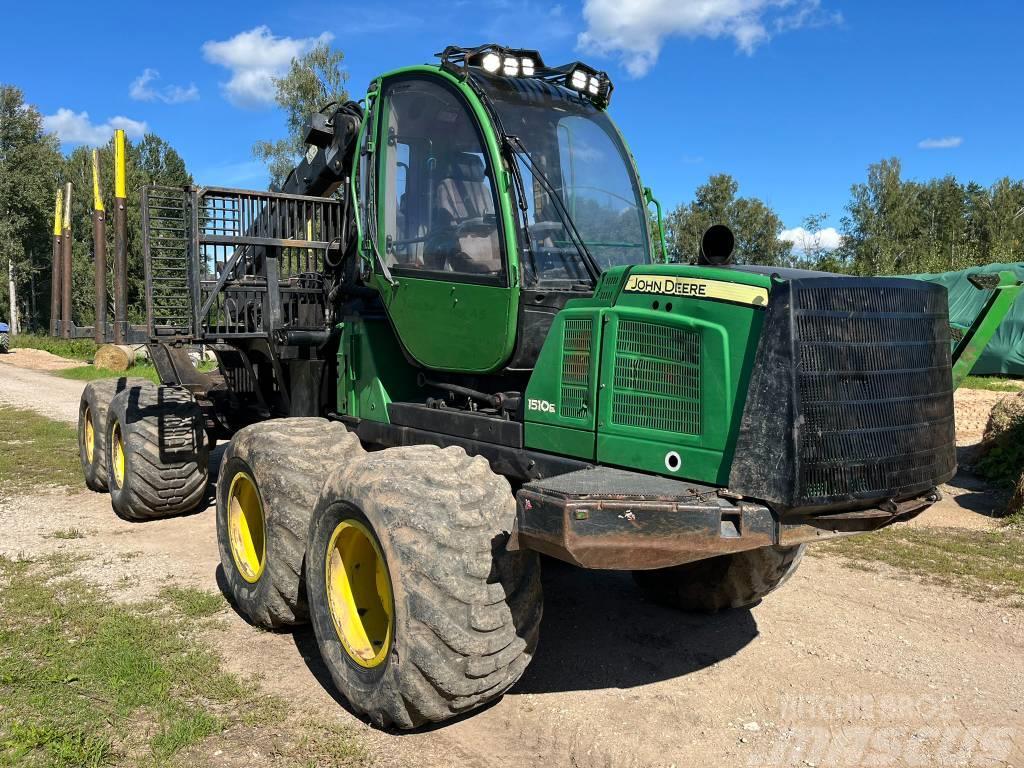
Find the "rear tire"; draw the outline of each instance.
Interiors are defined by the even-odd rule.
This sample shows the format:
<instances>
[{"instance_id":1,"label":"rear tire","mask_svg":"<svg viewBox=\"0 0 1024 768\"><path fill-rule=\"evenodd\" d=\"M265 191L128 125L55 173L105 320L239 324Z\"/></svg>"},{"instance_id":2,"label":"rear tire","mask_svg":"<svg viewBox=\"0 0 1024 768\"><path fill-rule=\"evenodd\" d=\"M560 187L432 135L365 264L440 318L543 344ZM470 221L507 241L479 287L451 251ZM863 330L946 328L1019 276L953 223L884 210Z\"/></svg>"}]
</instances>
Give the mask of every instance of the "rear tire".
<instances>
[{"instance_id":1,"label":"rear tire","mask_svg":"<svg viewBox=\"0 0 1024 768\"><path fill-rule=\"evenodd\" d=\"M328 472L364 453L357 437L340 423L321 418L285 418L266 421L244 428L234 435L223 456L217 483L217 538L229 597L254 624L269 629L304 623L308 618L303 569L309 522Z\"/></svg>"},{"instance_id":2,"label":"rear tire","mask_svg":"<svg viewBox=\"0 0 1024 768\"><path fill-rule=\"evenodd\" d=\"M108 485L114 510L124 520L138 521L167 517L192 512L204 499L208 478L208 449L205 438L205 420L198 405L186 390L147 383L129 387L115 396L109 406L105 431L107 450Z\"/></svg>"},{"instance_id":3,"label":"rear tire","mask_svg":"<svg viewBox=\"0 0 1024 768\"><path fill-rule=\"evenodd\" d=\"M451 718L499 697L521 677L535 652L543 608L538 555L527 551L508 552L505 547L515 519L515 500L507 480L493 473L483 457L469 457L461 448L420 445L369 453L328 477L312 521L307 545L306 572L311 617L321 653L336 686L352 707L378 726L406 729ZM378 619L382 610L389 613L386 632ZM359 636L367 616L372 620L366 630Z\"/></svg>"},{"instance_id":4,"label":"rear tire","mask_svg":"<svg viewBox=\"0 0 1024 768\"><path fill-rule=\"evenodd\" d=\"M80 459L86 486L95 492L104 492L108 490L106 443L106 425L110 403L117 394L130 387L149 384L146 379L121 377L114 379L104 379L91 382L84 389L80 402L78 425L78 440Z\"/></svg>"},{"instance_id":5,"label":"rear tire","mask_svg":"<svg viewBox=\"0 0 1024 768\"><path fill-rule=\"evenodd\" d=\"M796 570L803 556L805 544L791 547L767 547L714 557L670 568L633 572L634 579L648 597L660 604L690 612L713 613L727 609L751 606L785 583Z\"/></svg>"},{"instance_id":6,"label":"rear tire","mask_svg":"<svg viewBox=\"0 0 1024 768\"><path fill-rule=\"evenodd\" d=\"M0 354L7 354L9 351L10 343L9 334L6 332L0 332Z\"/></svg>"}]
</instances>

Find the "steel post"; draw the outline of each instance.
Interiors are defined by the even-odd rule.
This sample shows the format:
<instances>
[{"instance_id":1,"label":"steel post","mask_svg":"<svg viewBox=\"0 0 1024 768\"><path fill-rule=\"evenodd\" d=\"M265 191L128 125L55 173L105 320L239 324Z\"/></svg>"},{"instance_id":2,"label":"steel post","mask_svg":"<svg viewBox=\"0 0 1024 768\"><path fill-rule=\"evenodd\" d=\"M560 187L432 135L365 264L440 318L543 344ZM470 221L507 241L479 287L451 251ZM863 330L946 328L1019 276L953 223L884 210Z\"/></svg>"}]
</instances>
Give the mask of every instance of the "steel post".
<instances>
[{"instance_id":1,"label":"steel post","mask_svg":"<svg viewBox=\"0 0 1024 768\"><path fill-rule=\"evenodd\" d=\"M124 131L119 129L115 133L115 189L114 232L115 245L114 264L114 325L113 340L115 344L124 344L127 336L127 274L126 161L126 140Z\"/></svg>"},{"instance_id":2,"label":"steel post","mask_svg":"<svg viewBox=\"0 0 1024 768\"><path fill-rule=\"evenodd\" d=\"M60 326L61 286L62 282L61 273L61 261L62 257L61 244L61 239L63 228L63 190L58 189L56 196L52 243L51 285L50 324L49 335L60 336Z\"/></svg>"},{"instance_id":3,"label":"steel post","mask_svg":"<svg viewBox=\"0 0 1024 768\"><path fill-rule=\"evenodd\" d=\"M71 226L71 205L72 185L69 181L65 187L61 252L62 256L61 261L61 337L66 338L72 338L72 249Z\"/></svg>"},{"instance_id":4,"label":"steel post","mask_svg":"<svg viewBox=\"0 0 1024 768\"><path fill-rule=\"evenodd\" d=\"M98 156L98 150L93 150L92 155L93 189L94 198L93 213L94 260L95 278L95 340L98 345L106 342L106 317L107 305L106 282L106 247L105 212L100 188Z\"/></svg>"}]
</instances>

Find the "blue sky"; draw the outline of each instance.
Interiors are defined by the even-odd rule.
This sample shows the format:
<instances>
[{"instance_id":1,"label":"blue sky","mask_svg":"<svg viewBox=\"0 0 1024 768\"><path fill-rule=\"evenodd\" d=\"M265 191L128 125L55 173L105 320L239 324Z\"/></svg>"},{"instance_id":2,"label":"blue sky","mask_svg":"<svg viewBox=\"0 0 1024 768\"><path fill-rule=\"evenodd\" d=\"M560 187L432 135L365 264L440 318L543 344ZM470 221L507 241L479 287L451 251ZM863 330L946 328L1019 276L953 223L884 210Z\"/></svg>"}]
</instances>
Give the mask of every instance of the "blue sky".
<instances>
[{"instance_id":1,"label":"blue sky","mask_svg":"<svg viewBox=\"0 0 1024 768\"><path fill-rule=\"evenodd\" d=\"M113 127L148 128L172 142L200 183L263 188L267 178L249 152L254 140L282 135L283 117L269 104L267 76L323 35L345 52L352 94L361 94L373 75L407 64L429 62L444 45L492 42L539 49L549 65L580 58L608 71L616 85L611 112L632 147L643 178L669 208L690 199L695 187L716 171L734 175L742 193L767 200L793 228L808 214L827 212L831 226L839 223L851 183L864 180L866 165L887 156L901 157L908 177L925 178L949 174L987 184L1002 176L1024 177L1024 47L1018 42L1024 25L1024 4L1014 0L700 0L563 0L559 5L527 0L456 0L449 4L316 2L139 3L118 8L77 3L2 2L6 30L0 56L0 81L20 86L67 143L101 141Z\"/></svg>"}]
</instances>

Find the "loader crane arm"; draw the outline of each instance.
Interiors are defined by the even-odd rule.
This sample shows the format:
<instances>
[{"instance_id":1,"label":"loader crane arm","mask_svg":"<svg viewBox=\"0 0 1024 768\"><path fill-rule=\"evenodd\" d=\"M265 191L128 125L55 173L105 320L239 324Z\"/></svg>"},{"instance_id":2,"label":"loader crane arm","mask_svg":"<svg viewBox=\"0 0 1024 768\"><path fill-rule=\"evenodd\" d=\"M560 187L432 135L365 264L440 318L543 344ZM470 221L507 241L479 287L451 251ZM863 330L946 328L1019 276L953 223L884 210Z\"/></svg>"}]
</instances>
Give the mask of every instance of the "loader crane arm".
<instances>
[{"instance_id":1,"label":"loader crane arm","mask_svg":"<svg viewBox=\"0 0 1024 768\"><path fill-rule=\"evenodd\" d=\"M280 191L289 194L329 197L342 185L351 168L355 144L363 118L363 110L357 102L348 101L340 105L333 104L312 115L305 128L303 139L308 148L305 156L286 178Z\"/></svg>"}]
</instances>

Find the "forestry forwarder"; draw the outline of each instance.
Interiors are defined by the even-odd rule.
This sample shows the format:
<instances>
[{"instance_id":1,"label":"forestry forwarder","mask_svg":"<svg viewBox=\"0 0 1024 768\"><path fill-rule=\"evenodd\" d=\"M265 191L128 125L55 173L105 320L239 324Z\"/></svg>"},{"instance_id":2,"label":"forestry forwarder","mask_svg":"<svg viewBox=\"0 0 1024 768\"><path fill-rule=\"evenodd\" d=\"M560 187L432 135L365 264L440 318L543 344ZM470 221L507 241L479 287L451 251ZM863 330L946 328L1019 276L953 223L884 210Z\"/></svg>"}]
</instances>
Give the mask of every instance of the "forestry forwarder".
<instances>
[{"instance_id":1,"label":"forestry forwarder","mask_svg":"<svg viewBox=\"0 0 1024 768\"><path fill-rule=\"evenodd\" d=\"M913 517L940 498L937 487L955 472L950 330L943 288L902 279L865 279L727 264L733 236L722 226L708 231L695 265L655 263L646 207L653 201L606 110L613 89L607 75L581 63L548 68L537 52L488 46L445 49L439 65L400 69L372 81L364 104L333 105L313 117L307 131L308 153L279 194L205 187L143 190L149 347L164 386L135 381L90 384L83 395L80 428L82 462L89 487L110 492L115 512L135 521L189 512L204 498L209 450L216 439L229 440L217 479L217 528L224 572L232 598L253 623L270 628L312 620L324 662L345 699L379 725L407 728L452 717L500 696L522 675L536 648L542 608L538 552L587 568L632 570L645 593L681 609L710 611L753 604L792 575L807 542L876 529ZM211 346L220 364L215 374L198 373L186 350L195 343Z\"/></svg>"}]
</instances>

